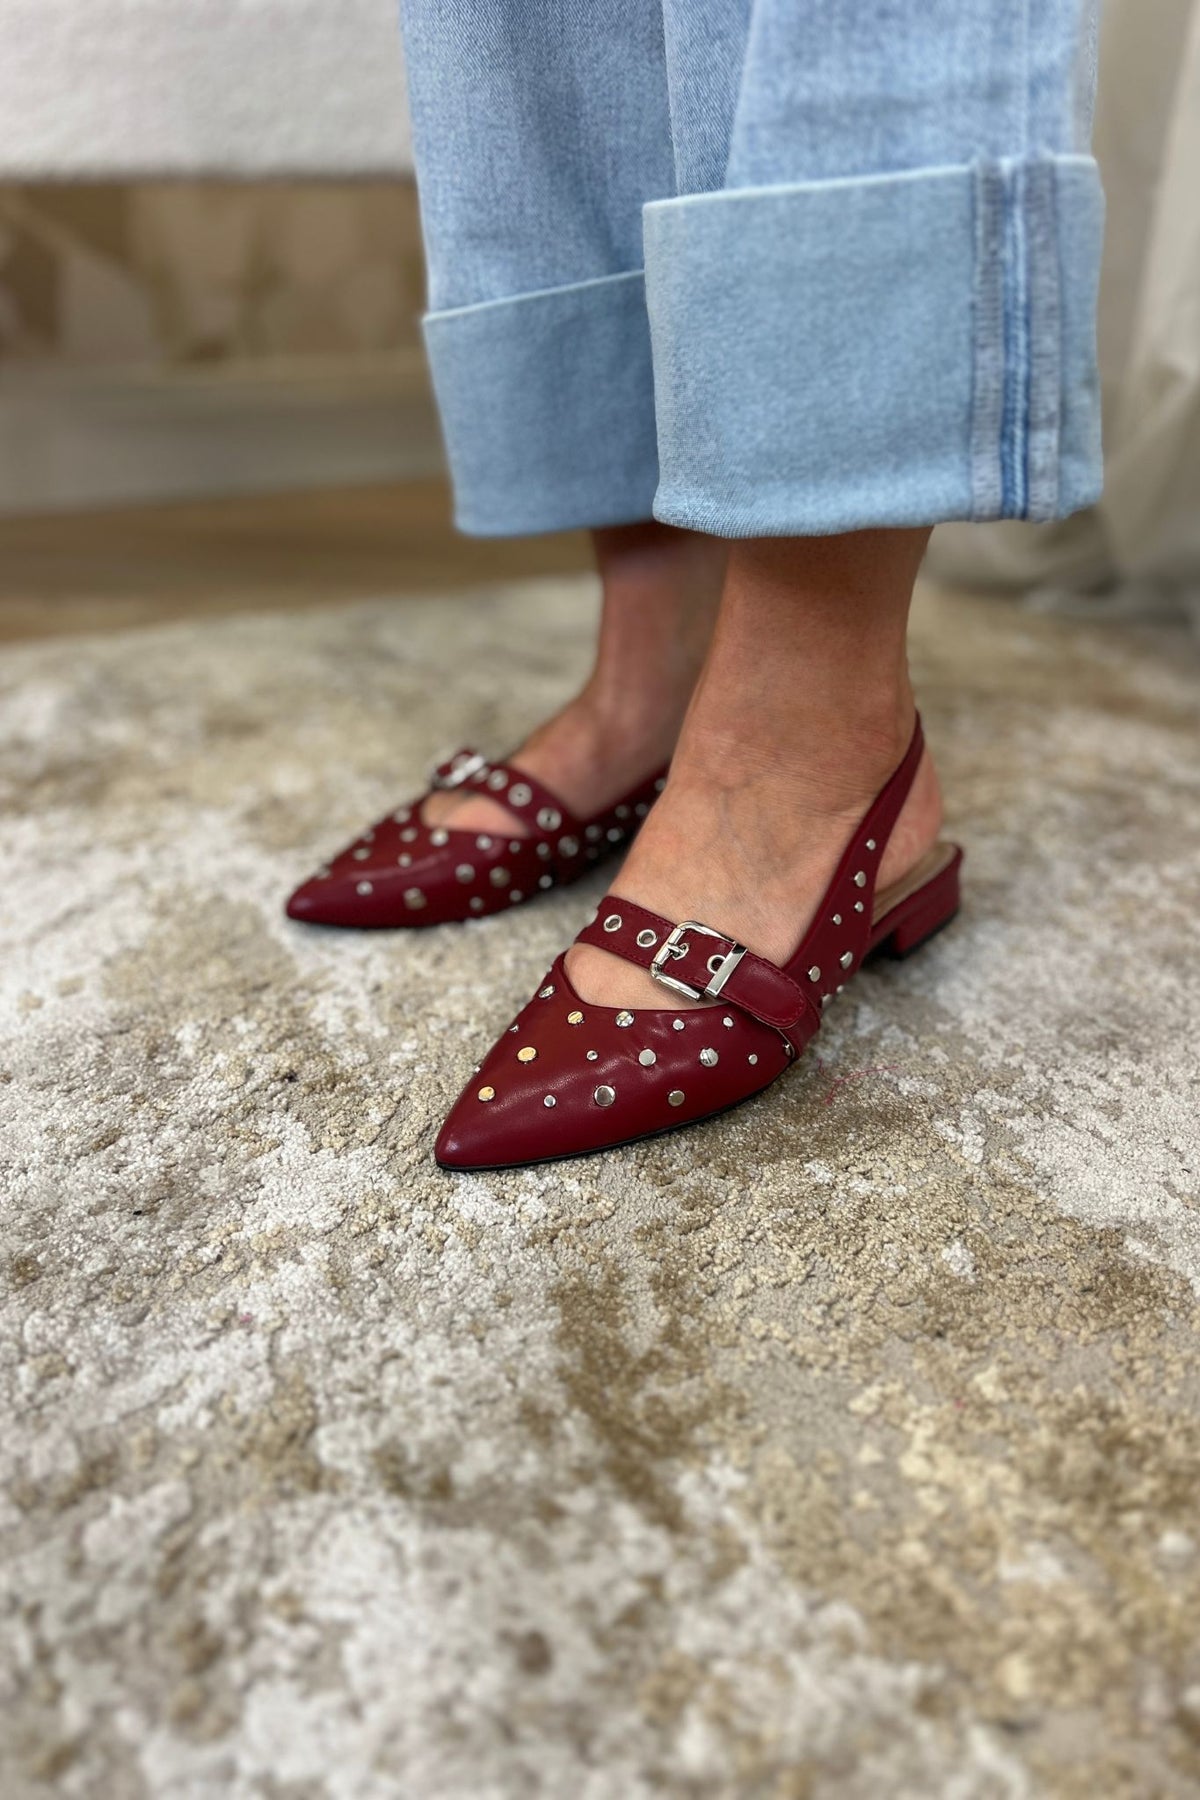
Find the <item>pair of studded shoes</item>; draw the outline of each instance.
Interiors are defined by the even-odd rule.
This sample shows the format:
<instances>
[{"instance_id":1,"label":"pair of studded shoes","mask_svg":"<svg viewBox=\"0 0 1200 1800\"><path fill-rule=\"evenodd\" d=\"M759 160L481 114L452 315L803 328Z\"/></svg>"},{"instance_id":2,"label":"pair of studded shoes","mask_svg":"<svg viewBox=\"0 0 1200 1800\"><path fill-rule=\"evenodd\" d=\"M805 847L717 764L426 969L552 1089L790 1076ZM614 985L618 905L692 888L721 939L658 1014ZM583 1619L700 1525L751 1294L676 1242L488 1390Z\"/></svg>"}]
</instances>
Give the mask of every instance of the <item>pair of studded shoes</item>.
<instances>
[{"instance_id":1,"label":"pair of studded shoes","mask_svg":"<svg viewBox=\"0 0 1200 1800\"><path fill-rule=\"evenodd\" d=\"M535 994L488 1055L455 1103L437 1139L436 1160L450 1170L516 1167L610 1149L714 1116L754 1096L781 1076L820 1029L824 1008L870 955L908 956L952 919L959 907L961 849L938 843L898 884L878 889L876 871L919 767L924 740L918 719L907 753L858 826L794 955L780 966L756 954L717 927L695 920L671 921L610 892L576 941L601 947L648 971L669 997L664 1007L619 1010L587 1002L574 990L561 954ZM479 837L473 859L451 839L472 834L432 831L406 821L419 818L419 809L390 819L384 841L395 866L394 826L414 859L402 872L423 899L415 908L400 882L402 912L392 886L367 917L341 923L421 923L500 910L510 882L493 885L492 869L515 872L498 858L480 866ZM532 891L525 870L541 867L550 884L584 872L620 826L571 821L566 852L551 837L568 817L563 808L520 773L502 768L504 783L489 784L491 765L458 764L511 805L534 807L538 836L504 841L500 855L515 862L522 845L520 897ZM371 882L363 901L373 901L378 877L354 872L385 867L379 827L334 863L324 880L351 886ZM622 827L637 825L662 778L612 812ZM309 882L288 907L294 917L321 916L295 908ZM701 1004L682 1009L669 1003L673 994ZM383 885L396 882L390 867Z\"/></svg>"}]
</instances>

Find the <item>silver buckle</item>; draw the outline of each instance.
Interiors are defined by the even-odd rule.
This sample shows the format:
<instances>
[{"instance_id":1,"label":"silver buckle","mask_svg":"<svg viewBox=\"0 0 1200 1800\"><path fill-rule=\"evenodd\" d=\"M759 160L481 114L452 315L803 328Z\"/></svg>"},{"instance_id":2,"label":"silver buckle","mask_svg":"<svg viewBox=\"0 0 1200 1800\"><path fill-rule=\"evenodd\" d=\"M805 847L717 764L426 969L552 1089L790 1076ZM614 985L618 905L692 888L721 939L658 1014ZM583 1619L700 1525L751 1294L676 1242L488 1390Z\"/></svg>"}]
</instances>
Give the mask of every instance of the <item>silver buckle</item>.
<instances>
[{"instance_id":1,"label":"silver buckle","mask_svg":"<svg viewBox=\"0 0 1200 1800\"><path fill-rule=\"evenodd\" d=\"M436 765L431 776L431 786L436 790L456 789L470 779L474 774L488 766L487 759L481 754L477 752L469 756L456 758L452 761L449 773L442 775Z\"/></svg>"},{"instance_id":2,"label":"silver buckle","mask_svg":"<svg viewBox=\"0 0 1200 1800\"><path fill-rule=\"evenodd\" d=\"M693 1000L719 998L730 976L746 954L746 947L729 939L727 935L696 921L687 920L675 925L653 957L649 972L656 981ZM663 972L667 960L688 956L691 946L682 940L687 932L695 932L717 940L732 942L733 947L723 956L709 958L708 967L711 978L707 986L699 988Z\"/></svg>"}]
</instances>

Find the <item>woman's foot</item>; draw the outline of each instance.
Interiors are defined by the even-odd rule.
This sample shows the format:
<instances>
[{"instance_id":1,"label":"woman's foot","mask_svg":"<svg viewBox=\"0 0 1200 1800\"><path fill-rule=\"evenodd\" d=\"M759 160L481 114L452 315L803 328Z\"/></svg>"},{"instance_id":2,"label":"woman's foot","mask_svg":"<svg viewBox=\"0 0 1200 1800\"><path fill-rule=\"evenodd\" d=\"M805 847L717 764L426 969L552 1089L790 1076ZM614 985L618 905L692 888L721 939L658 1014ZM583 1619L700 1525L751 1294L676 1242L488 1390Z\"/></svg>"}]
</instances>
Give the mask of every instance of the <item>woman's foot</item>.
<instances>
[{"instance_id":1,"label":"woman's foot","mask_svg":"<svg viewBox=\"0 0 1200 1800\"><path fill-rule=\"evenodd\" d=\"M596 549L604 596L594 672L580 694L501 765L468 751L437 772L434 791L378 821L292 893L287 915L302 922L363 928L422 927L505 911L559 884L576 880L601 858L625 847L656 801L709 638L718 599L725 552L713 540L651 524L596 533Z\"/></svg>"},{"instance_id":2,"label":"woman's foot","mask_svg":"<svg viewBox=\"0 0 1200 1800\"><path fill-rule=\"evenodd\" d=\"M546 785L579 817L594 817L670 760L710 639L720 595L726 552L718 540L652 523L599 530L592 535L604 593L595 665L582 691L551 719L539 726L507 762ZM499 802L483 795L450 791L434 794L424 805L425 822L469 831L524 836L528 827Z\"/></svg>"},{"instance_id":3,"label":"woman's foot","mask_svg":"<svg viewBox=\"0 0 1200 1800\"><path fill-rule=\"evenodd\" d=\"M672 920L693 919L711 925L778 965L791 958L868 802L901 760L908 738L892 738L886 755L877 746L869 761L878 771L866 799L848 805L839 784L828 785L808 768L779 764L768 770L738 766L728 757L718 767L689 736L680 747L665 791L631 849L612 892ZM686 1007L695 1003L669 994L644 971L591 945L576 945L566 967L581 998L610 1007ZM941 794L928 749L880 865L878 885L882 894L909 873L937 843L942 821Z\"/></svg>"},{"instance_id":4,"label":"woman's foot","mask_svg":"<svg viewBox=\"0 0 1200 1800\"><path fill-rule=\"evenodd\" d=\"M791 957L855 827L908 748L915 713L902 647L906 600L896 617L896 598L910 592L922 544L910 533L871 533L805 545L802 576L797 575L795 546L776 542L735 546L720 625L682 734L666 789L627 857L613 892L666 917L707 922L778 964ZM878 868L878 888L883 892L917 865L936 842L943 819L937 774L927 750ZM589 945L576 945L567 969L580 996L595 1003L628 1008L674 1004L647 972ZM879 614L878 629L864 633L865 615ZM825 672L810 688L804 677L808 667ZM842 652L857 638L861 640L853 657Z\"/></svg>"}]
</instances>

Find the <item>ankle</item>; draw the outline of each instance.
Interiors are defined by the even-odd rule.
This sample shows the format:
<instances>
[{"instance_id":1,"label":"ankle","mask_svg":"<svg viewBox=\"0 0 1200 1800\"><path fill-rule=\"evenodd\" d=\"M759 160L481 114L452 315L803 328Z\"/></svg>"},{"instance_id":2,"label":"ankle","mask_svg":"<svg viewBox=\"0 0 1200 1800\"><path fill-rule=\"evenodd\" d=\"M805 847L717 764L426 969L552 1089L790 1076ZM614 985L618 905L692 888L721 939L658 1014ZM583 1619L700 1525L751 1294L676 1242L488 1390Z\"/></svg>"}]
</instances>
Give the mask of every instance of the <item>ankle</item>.
<instances>
[{"instance_id":1,"label":"ankle","mask_svg":"<svg viewBox=\"0 0 1200 1800\"><path fill-rule=\"evenodd\" d=\"M686 723L676 763L681 777L730 792L785 783L812 813L855 814L868 804L901 761L911 740L916 713L906 682L904 691L874 700L857 694L844 705L831 705L825 696L790 697L786 706L756 705L754 729L747 731L744 718L725 716L701 693Z\"/></svg>"}]
</instances>

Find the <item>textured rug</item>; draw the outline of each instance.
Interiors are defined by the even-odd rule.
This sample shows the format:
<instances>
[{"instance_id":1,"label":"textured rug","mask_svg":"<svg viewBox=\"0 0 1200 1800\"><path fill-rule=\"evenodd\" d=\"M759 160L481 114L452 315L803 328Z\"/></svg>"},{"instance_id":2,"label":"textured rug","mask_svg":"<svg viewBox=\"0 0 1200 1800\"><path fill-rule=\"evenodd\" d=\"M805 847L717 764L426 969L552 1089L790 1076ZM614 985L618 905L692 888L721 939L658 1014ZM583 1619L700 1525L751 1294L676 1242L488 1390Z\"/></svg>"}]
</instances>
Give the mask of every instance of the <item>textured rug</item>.
<instances>
[{"instance_id":1,"label":"textured rug","mask_svg":"<svg viewBox=\"0 0 1200 1800\"><path fill-rule=\"evenodd\" d=\"M449 1178L429 1158L439 1112L599 894L598 884L462 930L355 938L288 925L281 897L324 851L418 784L431 755L465 739L504 748L581 670L592 611L588 590L559 584L452 599L212 621L17 648L0 676L3 781L0 1095L5 1293L0 1311L0 1792L130 1800L634 1800L660 1794L694 1800L1126 1800L1200 1794L1200 1137L1195 1043L1200 1010L1200 651L1188 636L1043 619L1007 605L923 595L915 627L916 673L970 875L966 912L920 959L864 973L830 1015L817 1050L768 1096L711 1125L603 1159L499 1177Z\"/></svg>"}]
</instances>

